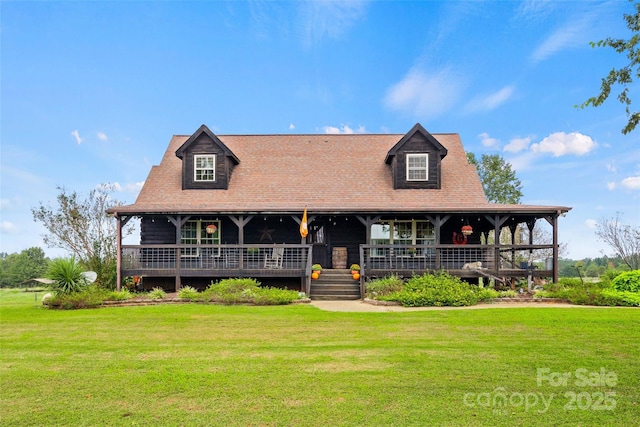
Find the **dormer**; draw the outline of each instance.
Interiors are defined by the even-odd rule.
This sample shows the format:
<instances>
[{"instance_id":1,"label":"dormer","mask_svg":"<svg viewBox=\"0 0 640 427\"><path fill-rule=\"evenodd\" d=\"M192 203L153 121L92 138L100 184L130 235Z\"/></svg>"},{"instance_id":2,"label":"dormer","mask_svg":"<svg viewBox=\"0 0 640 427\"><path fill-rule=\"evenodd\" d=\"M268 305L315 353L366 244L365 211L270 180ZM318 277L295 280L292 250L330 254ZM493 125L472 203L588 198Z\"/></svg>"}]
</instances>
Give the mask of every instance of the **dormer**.
<instances>
[{"instance_id":1,"label":"dormer","mask_svg":"<svg viewBox=\"0 0 640 427\"><path fill-rule=\"evenodd\" d=\"M232 170L240 161L233 153L204 123L176 152L176 156L182 160L182 189L227 189L230 181Z\"/></svg>"},{"instance_id":2,"label":"dormer","mask_svg":"<svg viewBox=\"0 0 640 427\"><path fill-rule=\"evenodd\" d=\"M447 154L447 149L442 145L418 123L396 144L387 154L385 163L391 165L394 189L441 189L441 161Z\"/></svg>"}]
</instances>

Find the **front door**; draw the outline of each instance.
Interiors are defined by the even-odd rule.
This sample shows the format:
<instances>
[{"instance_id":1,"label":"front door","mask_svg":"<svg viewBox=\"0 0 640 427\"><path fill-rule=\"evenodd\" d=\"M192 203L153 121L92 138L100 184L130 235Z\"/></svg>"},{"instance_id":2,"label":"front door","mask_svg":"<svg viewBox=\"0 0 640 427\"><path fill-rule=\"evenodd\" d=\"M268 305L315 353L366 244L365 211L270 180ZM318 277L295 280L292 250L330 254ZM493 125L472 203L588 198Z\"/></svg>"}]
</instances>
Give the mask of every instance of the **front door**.
<instances>
[{"instance_id":1,"label":"front door","mask_svg":"<svg viewBox=\"0 0 640 427\"><path fill-rule=\"evenodd\" d=\"M330 259L328 251L328 246L326 232L326 228L323 223L316 221L310 228L310 234L313 247L312 263L321 265L325 268L330 268Z\"/></svg>"}]
</instances>

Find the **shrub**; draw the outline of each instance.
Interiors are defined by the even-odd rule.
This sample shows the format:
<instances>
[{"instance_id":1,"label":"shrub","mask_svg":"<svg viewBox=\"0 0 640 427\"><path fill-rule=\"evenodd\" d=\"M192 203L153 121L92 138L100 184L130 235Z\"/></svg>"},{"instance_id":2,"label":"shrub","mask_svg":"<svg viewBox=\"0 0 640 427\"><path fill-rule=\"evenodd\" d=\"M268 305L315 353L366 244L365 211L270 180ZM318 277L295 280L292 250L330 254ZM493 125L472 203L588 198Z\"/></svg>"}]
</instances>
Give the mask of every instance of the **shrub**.
<instances>
[{"instance_id":1,"label":"shrub","mask_svg":"<svg viewBox=\"0 0 640 427\"><path fill-rule=\"evenodd\" d=\"M557 283L545 286L545 291L537 293L540 296L563 299L573 304L582 305L607 305L602 294L603 289L607 289L607 284L602 282L594 282L596 283L587 282L583 283L578 279L561 278Z\"/></svg>"},{"instance_id":2,"label":"shrub","mask_svg":"<svg viewBox=\"0 0 640 427\"><path fill-rule=\"evenodd\" d=\"M480 299L480 293L478 289L469 284L464 282L458 277L452 276L445 272L441 272L436 274L425 274L421 276L415 276L406 282L402 289L388 296L388 299L399 301L404 306L466 306L476 304Z\"/></svg>"},{"instance_id":3,"label":"shrub","mask_svg":"<svg viewBox=\"0 0 640 427\"><path fill-rule=\"evenodd\" d=\"M108 292L105 296L105 300L110 301L123 301L131 299L135 296L127 289L123 289L120 291L112 291Z\"/></svg>"},{"instance_id":4,"label":"shrub","mask_svg":"<svg viewBox=\"0 0 640 427\"><path fill-rule=\"evenodd\" d=\"M95 285L91 285L81 291L63 294L57 294L47 301L50 308L71 309L99 307L106 298L106 292L102 289Z\"/></svg>"},{"instance_id":5,"label":"shrub","mask_svg":"<svg viewBox=\"0 0 640 427\"><path fill-rule=\"evenodd\" d=\"M472 287L472 290L476 293L478 297L478 301L487 302L499 297L501 294L497 291L491 288L480 288Z\"/></svg>"},{"instance_id":6,"label":"shrub","mask_svg":"<svg viewBox=\"0 0 640 427\"><path fill-rule=\"evenodd\" d=\"M195 300L199 297L199 293L196 289L192 287L187 285L188 286L184 286L178 291L177 296L180 298L184 299Z\"/></svg>"},{"instance_id":7,"label":"shrub","mask_svg":"<svg viewBox=\"0 0 640 427\"><path fill-rule=\"evenodd\" d=\"M163 299L166 297L166 293L162 288L156 287L149 292L149 296L152 300Z\"/></svg>"},{"instance_id":8,"label":"shrub","mask_svg":"<svg viewBox=\"0 0 640 427\"><path fill-rule=\"evenodd\" d=\"M505 291L500 291L498 292L498 296L502 298L514 298L518 296L518 293L514 290L503 290Z\"/></svg>"},{"instance_id":9,"label":"shrub","mask_svg":"<svg viewBox=\"0 0 640 427\"><path fill-rule=\"evenodd\" d=\"M618 291L611 289L604 289L601 293L603 298L603 302L607 305L616 306L625 306L640 307L640 293L635 292L623 291Z\"/></svg>"},{"instance_id":10,"label":"shrub","mask_svg":"<svg viewBox=\"0 0 640 427\"><path fill-rule=\"evenodd\" d=\"M281 305L290 304L294 301L300 298L298 291L275 288L258 288L254 296L253 303L259 305Z\"/></svg>"},{"instance_id":11,"label":"shrub","mask_svg":"<svg viewBox=\"0 0 640 427\"><path fill-rule=\"evenodd\" d=\"M298 291L275 288L262 288L257 280L248 278L236 278L234 279L225 279L211 285L201 294L200 298L205 301L218 302L225 304L245 304L268 305L275 305L288 304L300 298L300 295Z\"/></svg>"},{"instance_id":12,"label":"shrub","mask_svg":"<svg viewBox=\"0 0 640 427\"><path fill-rule=\"evenodd\" d=\"M89 285L83 275L84 270L80 263L76 261L75 257L69 258L55 258L49 265L45 276L55 282L50 286L52 291L57 295L64 295L79 292L85 289Z\"/></svg>"},{"instance_id":13,"label":"shrub","mask_svg":"<svg viewBox=\"0 0 640 427\"><path fill-rule=\"evenodd\" d=\"M365 287L365 293L368 298L378 299L382 299L387 296L402 289L404 283L403 279L396 275L391 275L380 279L373 280L367 283Z\"/></svg>"},{"instance_id":14,"label":"shrub","mask_svg":"<svg viewBox=\"0 0 640 427\"><path fill-rule=\"evenodd\" d=\"M626 292L640 293L640 270L634 270L630 271L624 272L615 277L611 282L612 287L617 291Z\"/></svg>"}]
</instances>

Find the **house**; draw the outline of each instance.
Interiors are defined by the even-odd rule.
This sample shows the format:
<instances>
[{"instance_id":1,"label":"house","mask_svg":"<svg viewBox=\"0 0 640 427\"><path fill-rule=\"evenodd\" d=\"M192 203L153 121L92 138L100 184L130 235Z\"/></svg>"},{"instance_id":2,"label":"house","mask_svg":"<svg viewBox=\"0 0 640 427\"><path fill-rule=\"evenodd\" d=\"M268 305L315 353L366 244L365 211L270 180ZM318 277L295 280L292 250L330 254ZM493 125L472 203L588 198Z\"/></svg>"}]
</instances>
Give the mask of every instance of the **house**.
<instances>
[{"instance_id":1,"label":"house","mask_svg":"<svg viewBox=\"0 0 640 427\"><path fill-rule=\"evenodd\" d=\"M142 276L146 284L178 290L183 283L201 284L225 277L253 277L265 282L276 278L309 293L312 263L341 272L352 263L361 264L361 288L366 279L396 273L404 276L442 269L471 281L483 277L507 280L536 276L558 278L558 218L571 209L563 206L505 205L487 203L476 168L468 162L459 135L451 133L431 134L418 123L405 134L217 135L203 124L193 135L174 135L159 165L153 167L135 203L110 209L118 222L118 284L123 276ZM552 243L542 244L516 239L519 230L526 228L530 236L539 220L551 226ZM134 216L140 220L140 245L122 245L121 229ZM300 227L304 210L307 214L308 235L302 238ZM543 268L530 269L530 260L539 260L546 253ZM501 241L501 230L510 230L510 241Z\"/></svg>"}]
</instances>

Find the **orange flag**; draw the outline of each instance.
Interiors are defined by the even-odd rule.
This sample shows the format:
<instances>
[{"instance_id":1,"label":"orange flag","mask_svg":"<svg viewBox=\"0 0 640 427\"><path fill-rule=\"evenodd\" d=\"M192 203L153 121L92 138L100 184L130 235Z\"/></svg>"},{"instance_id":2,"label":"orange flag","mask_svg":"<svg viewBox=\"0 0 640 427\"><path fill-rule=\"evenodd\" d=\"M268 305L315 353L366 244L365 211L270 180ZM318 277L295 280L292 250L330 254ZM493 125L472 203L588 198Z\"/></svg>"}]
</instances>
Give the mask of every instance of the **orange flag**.
<instances>
[{"instance_id":1,"label":"orange flag","mask_svg":"<svg viewBox=\"0 0 640 427\"><path fill-rule=\"evenodd\" d=\"M306 238L308 234L307 215L307 208L305 207L301 223L300 224L300 234L302 238Z\"/></svg>"}]
</instances>

